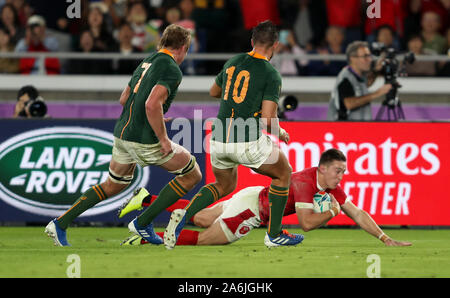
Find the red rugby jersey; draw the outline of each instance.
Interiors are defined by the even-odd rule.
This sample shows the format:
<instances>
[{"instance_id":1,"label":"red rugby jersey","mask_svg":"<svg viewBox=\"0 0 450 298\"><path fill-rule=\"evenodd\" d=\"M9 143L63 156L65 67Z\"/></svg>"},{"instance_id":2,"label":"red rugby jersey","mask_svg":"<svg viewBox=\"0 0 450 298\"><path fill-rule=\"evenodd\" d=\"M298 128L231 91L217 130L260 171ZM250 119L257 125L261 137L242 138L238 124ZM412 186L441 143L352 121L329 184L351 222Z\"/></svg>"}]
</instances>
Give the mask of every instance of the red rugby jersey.
<instances>
[{"instance_id":1,"label":"red rugby jersey","mask_svg":"<svg viewBox=\"0 0 450 298\"><path fill-rule=\"evenodd\" d=\"M296 213L295 208L295 204L296 202L313 204L313 195L320 191L317 184L317 166L312 168L309 168L302 171L293 173L291 177L291 184L289 190L289 197L284 212L284 216ZM267 224L269 217L269 202L268 198L269 186L260 191L259 197L259 201L260 217L263 224ZM346 201L347 196L340 186L338 185L335 190L327 189L325 191L332 194L339 203L342 206Z\"/></svg>"}]
</instances>

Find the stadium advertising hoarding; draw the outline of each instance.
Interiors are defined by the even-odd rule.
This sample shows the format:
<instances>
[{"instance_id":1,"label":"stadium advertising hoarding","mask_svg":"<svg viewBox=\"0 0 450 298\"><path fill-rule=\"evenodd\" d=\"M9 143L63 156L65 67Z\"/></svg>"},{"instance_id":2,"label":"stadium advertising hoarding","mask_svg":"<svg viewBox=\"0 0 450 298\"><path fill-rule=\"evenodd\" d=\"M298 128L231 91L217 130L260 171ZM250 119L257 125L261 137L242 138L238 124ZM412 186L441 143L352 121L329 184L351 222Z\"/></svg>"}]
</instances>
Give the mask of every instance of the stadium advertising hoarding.
<instances>
[{"instance_id":1,"label":"stadium advertising hoarding","mask_svg":"<svg viewBox=\"0 0 450 298\"><path fill-rule=\"evenodd\" d=\"M348 157L347 172L340 185L356 205L364 209L381 225L450 225L448 214L450 203L443 191L449 177L450 123L350 123L310 122L285 122L281 125L291 134L290 144L281 143L280 147L287 155L294 171L317 165L321 151L333 147L341 149ZM112 146L112 136L115 120L10 120L2 119L0 123L2 130L0 138L0 222L45 221L62 213L76 200L84 189L103 180L107 175ZM157 193L174 176L156 167L138 168L129 191L107 200L83 214L78 221L109 222L127 222L136 214L131 214L119 220L116 215L117 208L136 186L145 186L153 193ZM208 154L203 151L203 144L208 144L204 129L209 126L193 121L181 124L174 121L167 125L168 134L174 141L179 142L193 152L202 171L206 183L214 181ZM240 166L237 190L250 186L271 184L269 179ZM337 216L329 223L336 225L354 224L347 216ZM296 224L297 220L294 215L284 219L284 224ZM204 183L202 181L196 188L186 195L190 199ZM168 213L157 218L156 222L167 223ZM180 133L186 129L192 133Z\"/></svg>"},{"instance_id":2,"label":"stadium advertising hoarding","mask_svg":"<svg viewBox=\"0 0 450 298\"><path fill-rule=\"evenodd\" d=\"M45 218L54 218L64 213L78 198L88 188L105 180L109 173L109 162L111 158L113 142L113 137L112 133L115 121L107 120L96 121L88 120L79 121L47 120L2 120L3 128L0 141L0 221L18 222L27 221L41 221ZM157 193L171 179L170 175L157 168L137 166L133 180L130 185L125 191L98 204L81 215L80 221L118 222L116 215L117 210L124 200L132 195L133 190L138 187L146 187Z\"/></svg>"},{"instance_id":3,"label":"stadium advertising hoarding","mask_svg":"<svg viewBox=\"0 0 450 298\"><path fill-rule=\"evenodd\" d=\"M450 123L404 123L400 122L366 123L347 122L343 123L317 122L286 122L281 125L290 133L290 144L280 143L280 147L288 157L294 171L299 171L308 167L317 166L322 151L333 147L342 150L347 156L347 171L340 185L354 204L368 212L379 225L450 225L448 214L450 207L450 201L443 192L443 188L448 182L450 163ZM270 179L263 177L244 167L240 167L238 177L238 189L249 186L270 184ZM337 216L330 221L329 225L351 225L355 223L346 216ZM206 180L211 183L214 179L209 161L206 167ZM297 218L294 214L284 219L283 224L298 224Z\"/></svg>"}]
</instances>

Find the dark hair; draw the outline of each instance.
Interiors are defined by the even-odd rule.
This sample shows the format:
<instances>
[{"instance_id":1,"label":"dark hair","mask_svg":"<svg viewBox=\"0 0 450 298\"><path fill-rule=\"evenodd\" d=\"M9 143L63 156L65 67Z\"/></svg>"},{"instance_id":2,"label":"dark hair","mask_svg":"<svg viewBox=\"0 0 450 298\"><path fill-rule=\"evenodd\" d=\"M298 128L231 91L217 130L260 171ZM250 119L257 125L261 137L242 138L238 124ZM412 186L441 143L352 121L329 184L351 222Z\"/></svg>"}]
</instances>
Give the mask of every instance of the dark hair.
<instances>
[{"instance_id":1,"label":"dark hair","mask_svg":"<svg viewBox=\"0 0 450 298\"><path fill-rule=\"evenodd\" d=\"M420 39L423 44L425 41L422 35L420 34L414 33L416 34L412 34L407 38L407 42L411 42L409 41L416 39Z\"/></svg>"},{"instance_id":2,"label":"dark hair","mask_svg":"<svg viewBox=\"0 0 450 298\"><path fill-rule=\"evenodd\" d=\"M39 96L39 92L38 91L33 85L28 85L24 86L20 89L19 90L17 96L17 100L19 100L19 98L25 94L29 94L27 95L31 98L29 99L35 99Z\"/></svg>"},{"instance_id":3,"label":"dark hair","mask_svg":"<svg viewBox=\"0 0 450 298\"><path fill-rule=\"evenodd\" d=\"M345 156L340 150L333 148L332 148L323 152L320 158L319 165L325 165L333 162L334 161L342 161L346 162L347 160Z\"/></svg>"},{"instance_id":4,"label":"dark hair","mask_svg":"<svg viewBox=\"0 0 450 298\"><path fill-rule=\"evenodd\" d=\"M263 46L269 47L273 45L278 39L278 30L276 26L269 20L260 23L255 27L253 29L252 35L252 39L254 44L265 45Z\"/></svg>"},{"instance_id":5,"label":"dark hair","mask_svg":"<svg viewBox=\"0 0 450 298\"><path fill-rule=\"evenodd\" d=\"M0 10L0 17L4 10L4 9L9 8L13 11L14 20L14 24L16 27L20 27L20 22L17 10L16 9L13 4L9 3L5 3L1 9ZM1 23L1 19L0 21Z\"/></svg>"},{"instance_id":6,"label":"dark hair","mask_svg":"<svg viewBox=\"0 0 450 298\"><path fill-rule=\"evenodd\" d=\"M376 29L376 31L375 36L378 41L378 39L379 35L382 30L387 29L391 34L394 39L396 37L396 33L393 28L389 25L387 24L383 24L385 25L382 25Z\"/></svg>"}]
</instances>

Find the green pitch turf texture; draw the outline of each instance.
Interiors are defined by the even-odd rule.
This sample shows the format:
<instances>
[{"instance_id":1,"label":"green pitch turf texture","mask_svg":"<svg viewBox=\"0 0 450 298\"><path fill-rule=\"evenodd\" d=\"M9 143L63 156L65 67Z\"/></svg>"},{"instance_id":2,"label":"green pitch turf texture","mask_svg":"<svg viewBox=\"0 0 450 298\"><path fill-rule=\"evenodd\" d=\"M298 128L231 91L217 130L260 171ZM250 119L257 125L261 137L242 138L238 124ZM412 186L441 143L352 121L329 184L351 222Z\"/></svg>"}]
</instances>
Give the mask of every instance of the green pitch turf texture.
<instances>
[{"instance_id":1,"label":"green pitch turf texture","mask_svg":"<svg viewBox=\"0 0 450 298\"><path fill-rule=\"evenodd\" d=\"M120 246L121 241L129 236L127 228L72 227L68 231L68 239L72 247L54 247L51 239L44 234L44 227L0 227L0 277L51 277L62 278L67 277L66 270L72 264L66 261L69 255L75 254L80 257L80 274L82 278L101 277L201 278L253 278L276 277L292 278L309 277L367 277L367 269L373 261L368 262L367 257L372 254L379 255L381 277L391 278L418 277L450 277L450 230L425 230L389 229L385 231L394 239L412 241L413 247L387 247L361 229L321 229L305 233L306 238L302 244L296 247L282 247L267 249L263 243L265 229L256 229L243 239L233 244L225 246L178 246L169 252L164 246ZM291 228L289 232L302 232Z\"/></svg>"}]
</instances>

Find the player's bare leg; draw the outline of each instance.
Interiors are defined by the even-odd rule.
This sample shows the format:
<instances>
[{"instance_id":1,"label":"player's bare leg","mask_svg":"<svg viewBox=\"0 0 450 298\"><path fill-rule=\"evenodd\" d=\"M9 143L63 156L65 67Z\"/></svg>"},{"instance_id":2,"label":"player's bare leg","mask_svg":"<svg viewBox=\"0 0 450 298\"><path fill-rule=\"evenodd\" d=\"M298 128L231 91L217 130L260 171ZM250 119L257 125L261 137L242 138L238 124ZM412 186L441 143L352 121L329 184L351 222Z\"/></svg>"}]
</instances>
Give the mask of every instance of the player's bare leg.
<instances>
[{"instance_id":1,"label":"player's bare leg","mask_svg":"<svg viewBox=\"0 0 450 298\"><path fill-rule=\"evenodd\" d=\"M278 235L281 231L281 223L288 197L291 173L292 173L292 169L286 157L277 146L274 146L272 153L268 160L277 162L273 163L268 163L264 164L257 169L255 169L256 172L269 177L273 179L269 190L269 195L270 217L268 225L268 232L269 236L274 237Z\"/></svg>"},{"instance_id":2,"label":"player's bare leg","mask_svg":"<svg viewBox=\"0 0 450 298\"><path fill-rule=\"evenodd\" d=\"M201 210L225 196L233 192L236 187L237 183L237 168L220 169L213 167L213 172L215 176L216 181L203 187L193 198L190 204L185 208L186 212L186 218L191 218Z\"/></svg>"},{"instance_id":3,"label":"player's bare leg","mask_svg":"<svg viewBox=\"0 0 450 298\"><path fill-rule=\"evenodd\" d=\"M212 226L215 221L223 212L223 202L221 202L211 207L205 208L198 212L193 218L193 223L197 226L203 228L207 228L211 226Z\"/></svg>"},{"instance_id":4,"label":"player's bare leg","mask_svg":"<svg viewBox=\"0 0 450 298\"><path fill-rule=\"evenodd\" d=\"M135 170L136 165L135 163L129 164L121 164L111 159L109 170L110 170L110 175L107 180L97 185L93 186L81 195L81 196L68 211L57 219L59 226L65 230L73 220L85 211L101 201L106 199L119 193L127 187L131 181Z\"/></svg>"},{"instance_id":5,"label":"player's bare leg","mask_svg":"<svg viewBox=\"0 0 450 298\"><path fill-rule=\"evenodd\" d=\"M198 236L198 240L197 245L222 245L230 243L222 229L221 224L217 221L213 224L207 229L201 232Z\"/></svg>"},{"instance_id":6,"label":"player's bare leg","mask_svg":"<svg viewBox=\"0 0 450 298\"><path fill-rule=\"evenodd\" d=\"M201 181L202 176L198 165L193 157L186 149L180 146L177 146L174 151L174 155L170 160L160 166L164 169L176 175L176 177L172 180L162 189L157 198L137 219L137 226L144 227L150 224L154 219L159 214L168 207L174 204L177 200L181 198L199 182Z\"/></svg>"},{"instance_id":7,"label":"player's bare leg","mask_svg":"<svg viewBox=\"0 0 450 298\"><path fill-rule=\"evenodd\" d=\"M111 159L109 170L110 170L110 175L105 182L93 186L83 193L79 199L72 205L72 207L59 217L53 220L46 226L45 231L50 237L54 239L55 244L61 246L66 246L70 245L67 241L65 231L75 218L101 201L119 193L128 186L132 179L136 164L121 164Z\"/></svg>"},{"instance_id":8,"label":"player's bare leg","mask_svg":"<svg viewBox=\"0 0 450 298\"><path fill-rule=\"evenodd\" d=\"M215 183L209 184L204 186L200 190L192 199L188 206L183 209L174 210L171 215L170 220L164 234L164 243L167 249L173 249L177 241L177 239L187 221L191 218L198 212L218 200L223 196L232 192L236 186L237 180L237 168L232 168L218 171L213 167L214 174L217 174Z\"/></svg>"}]
</instances>

